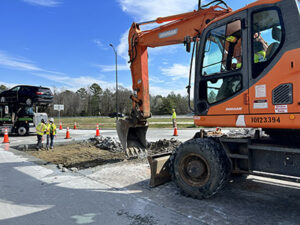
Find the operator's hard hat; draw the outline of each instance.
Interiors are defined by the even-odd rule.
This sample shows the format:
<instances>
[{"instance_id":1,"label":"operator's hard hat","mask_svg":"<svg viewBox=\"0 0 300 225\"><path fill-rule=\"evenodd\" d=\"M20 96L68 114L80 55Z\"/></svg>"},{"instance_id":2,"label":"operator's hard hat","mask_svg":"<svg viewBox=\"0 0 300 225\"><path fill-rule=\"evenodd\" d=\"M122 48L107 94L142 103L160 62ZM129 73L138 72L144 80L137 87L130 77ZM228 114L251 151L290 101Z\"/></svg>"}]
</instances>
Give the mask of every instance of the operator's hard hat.
<instances>
[{"instance_id":1,"label":"operator's hard hat","mask_svg":"<svg viewBox=\"0 0 300 225\"><path fill-rule=\"evenodd\" d=\"M53 123L54 122L54 118L50 118L50 120L49 121Z\"/></svg>"},{"instance_id":2,"label":"operator's hard hat","mask_svg":"<svg viewBox=\"0 0 300 225\"><path fill-rule=\"evenodd\" d=\"M175 109L172 109L172 111L175 111Z\"/></svg>"}]
</instances>

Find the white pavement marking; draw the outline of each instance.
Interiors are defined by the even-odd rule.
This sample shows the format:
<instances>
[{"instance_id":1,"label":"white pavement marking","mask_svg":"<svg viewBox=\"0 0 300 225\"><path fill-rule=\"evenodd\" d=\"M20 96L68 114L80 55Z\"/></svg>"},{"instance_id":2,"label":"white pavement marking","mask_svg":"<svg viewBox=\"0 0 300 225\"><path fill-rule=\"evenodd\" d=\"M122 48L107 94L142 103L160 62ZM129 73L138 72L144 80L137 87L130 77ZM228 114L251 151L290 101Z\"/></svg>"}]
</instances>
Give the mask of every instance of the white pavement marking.
<instances>
[{"instance_id":1,"label":"white pavement marking","mask_svg":"<svg viewBox=\"0 0 300 225\"><path fill-rule=\"evenodd\" d=\"M22 206L24 205L19 205L9 202L7 202L0 200L0 220L10 219L11 218L18 217L30 214L35 213L49 209L55 206L53 205L30 205Z\"/></svg>"}]
</instances>

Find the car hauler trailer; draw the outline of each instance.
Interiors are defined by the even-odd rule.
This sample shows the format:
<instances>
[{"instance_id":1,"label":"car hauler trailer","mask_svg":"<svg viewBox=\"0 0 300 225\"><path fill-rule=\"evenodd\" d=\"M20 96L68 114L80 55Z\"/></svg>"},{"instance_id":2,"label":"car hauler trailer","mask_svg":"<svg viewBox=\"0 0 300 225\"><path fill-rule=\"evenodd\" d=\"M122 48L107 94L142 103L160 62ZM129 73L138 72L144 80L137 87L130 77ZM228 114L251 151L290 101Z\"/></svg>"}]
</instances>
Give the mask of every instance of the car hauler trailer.
<instances>
[{"instance_id":1,"label":"car hauler trailer","mask_svg":"<svg viewBox=\"0 0 300 225\"><path fill-rule=\"evenodd\" d=\"M31 132L35 132L35 127L43 118L46 122L48 119L48 117L46 113L34 113L33 108L28 106L23 106L18 104L6 103L0 103L0 133L3 134L6 127L9 133L12 133L17 134L21 136L27 135Z\"/></svg>"}]
</instances>

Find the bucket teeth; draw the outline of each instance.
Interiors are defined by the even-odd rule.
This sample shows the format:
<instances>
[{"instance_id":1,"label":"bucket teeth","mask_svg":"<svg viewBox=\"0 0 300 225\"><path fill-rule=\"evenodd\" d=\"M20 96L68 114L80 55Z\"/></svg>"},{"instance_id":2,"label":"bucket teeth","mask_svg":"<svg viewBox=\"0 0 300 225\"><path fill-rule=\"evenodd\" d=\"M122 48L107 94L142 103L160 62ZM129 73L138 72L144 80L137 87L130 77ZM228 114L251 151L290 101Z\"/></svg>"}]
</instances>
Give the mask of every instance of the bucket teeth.
<instances>
[{"instance_id":1,"label":"bucket teeth","mask_svg":"<svg viewBox=\"0 0 300 225\"><path fill-rule=\"evenodd\" d=\"M146 146L147 148L146 134L148 127L148 123L138 123L133 120L127 118L124 120L121 119L117 121L117 133L123 148L128 158L129 157L140 157L138 158L146 157L147 155Z\"/></svg>"},{"instance_id":2,"label":"bucket teeth","mask_svg":"<svg viewBox=\"0 0 300 225\"><path fill-rule=\"evenodd\" d=\"M134 148L130 148L130 152L132 157L136 155L135 154Z\"/></svg>"},{"instance_id":3,"label":"bucket teeth","mask_svg":"<svg viewBox=\"0 0 300 225\"><path fill-rule=\"evenodd\" d=\"M139 149L135 147L134 148L135 154L138 155L139 155Z\"/></svg>"},{"instance_id":4,"label":"bucket teeth","mask_svg":"<svg viewBox=\"0 0 300 225\"><path fill-rule=\"evenodd\" d=\"M126 156L129 157L130 157L130 151L127 147L127 149L125 149Z\"/></svg>"},{"instance_id":5,"label":"bucket teeth","mask_svg":"<svg viewBox=\"0 0 300 225\"><path fill-rule=\"evenodd\" d=\"M142 158L147 157L147 150L145 149L140 148L136 147L131 147L127 148L125 152L126 152L127 157L132 158L130 157L135 157Z\"/></svg>"}]
</instances>

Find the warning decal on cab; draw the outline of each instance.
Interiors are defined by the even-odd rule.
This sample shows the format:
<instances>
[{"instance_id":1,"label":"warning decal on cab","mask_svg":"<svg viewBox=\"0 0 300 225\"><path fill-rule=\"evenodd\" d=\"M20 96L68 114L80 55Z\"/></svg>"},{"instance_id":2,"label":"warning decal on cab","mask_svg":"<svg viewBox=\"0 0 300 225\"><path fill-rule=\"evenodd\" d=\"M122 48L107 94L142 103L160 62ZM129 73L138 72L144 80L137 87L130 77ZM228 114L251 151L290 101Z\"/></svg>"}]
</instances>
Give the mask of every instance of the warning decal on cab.
<instances>
[{"instance_id":1,"label":"warning decal on cab","mask_svg":"<svg viewBox=\"0 0 300 225\"><path fill-rule=\"evenodd\" d=\"M275 105L275 113L287 113L288 111L288 106L286 105Z\"/></svg>"}]
</instances>

